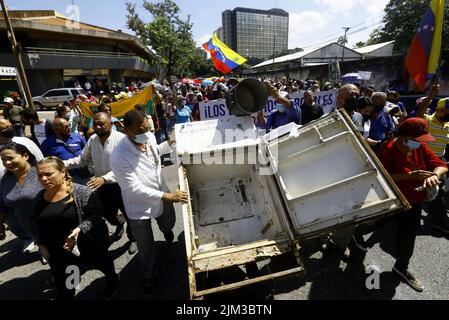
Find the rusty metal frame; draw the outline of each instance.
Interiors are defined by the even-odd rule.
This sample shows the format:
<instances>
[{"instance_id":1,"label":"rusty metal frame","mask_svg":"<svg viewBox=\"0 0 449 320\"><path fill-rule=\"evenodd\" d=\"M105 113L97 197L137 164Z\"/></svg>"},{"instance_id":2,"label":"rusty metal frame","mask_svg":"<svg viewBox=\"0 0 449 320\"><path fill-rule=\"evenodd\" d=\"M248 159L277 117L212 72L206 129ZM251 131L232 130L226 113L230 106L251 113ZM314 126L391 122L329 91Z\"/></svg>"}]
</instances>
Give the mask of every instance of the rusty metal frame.
<instances>
[{"instance_id":1,"label":"rusty metal frame","mask_svg":"<svg viewBox=\"0 0 449 320\"><path fill-rule=\"evenodd\" d=\"M265 281L296 275L304 274L304 268L299 253L299 245L291 240L289 236L282 239L261 241L243 245L224 248L211 252L198 254L194 254L197 250L196 237L193 219L193 212L190 203L182 205L188 273L189 285L190 299L201 299L206 295L233 290ZM255 278L224 285L218 287L197 291L196 274L230 267L243 265L250 262L255 262L269 259L275 256L279 256L287 253L292 253L297 263L297 267L271 274ZM178 169L180 188L182 190L187 191L190 199L190 191L186 169L182 165Z\"/></svg>"}]
</instances>

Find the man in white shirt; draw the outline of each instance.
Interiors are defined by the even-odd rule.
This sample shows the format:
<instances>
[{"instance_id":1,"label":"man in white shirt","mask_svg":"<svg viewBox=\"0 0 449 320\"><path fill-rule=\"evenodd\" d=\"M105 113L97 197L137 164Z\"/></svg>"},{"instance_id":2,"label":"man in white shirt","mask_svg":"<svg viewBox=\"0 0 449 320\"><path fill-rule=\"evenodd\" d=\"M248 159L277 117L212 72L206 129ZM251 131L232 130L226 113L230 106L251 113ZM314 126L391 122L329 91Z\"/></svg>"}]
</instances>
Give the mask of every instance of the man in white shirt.
<instances>
[{"instance_id":1,"label":"man in white shirt","mask_svg":"<svg viewBox=\"0 0 449 320\"><path fill-rule=\"evenodd\" d=\"M126 211L124 206L120 187L116 181L114 174L111 170L110 163L110 157L112 152L125 136L125 135L117 131L112 130L112 120L110 114L101 112L95 114L93 121L93 127L95 134L89 139L80 156L63 161L69 171L70 170L83 167L92 163L95 175L87 184L91 189L96 190L104 209L104 216L109 223L117 227L114 233L110 238L110 244L120 239L123 233L124 221L127 217ZM129 223L126 230L129 241L128 254L134 254L137 250L137 245L132 233ZM118 215L119 208L123 216Z\"/></svg>"},{"instance_id":2,"label":"man in white shirt","mask_svg":"<svg viewBox=\"0 0 449 320\"><path fill-rule=\"evenodd\" d=\"M54 134L51 121L45 118L41 119L36 111L32 109L27 108L21 111L21 115L22 123L30 126L31 134L31 139L36 145L41 146L41 145L45 139Z\"/></svg>"},{"instance_id":3,"label":"man in white shirt","mask_svg":"<svg viewBox=\"0 0 449 320\"><path fill-rule=\"evenodd\" d=\"M160 155L171 152L171 141L157 145L155 136L149 130L148 120L144 114L137 110L132 110L124 115L124 124L127 137L121 141L112 153L110 162L111 168L121 188L125 207L133 234L137 241L138 252L143 268L144 292L146 297L151 296L157 284L154 266L156 258L156 249L150 219L155 218L167 242L172 242L174 237L172 230L175 223L175 215L172 202L188 202L187 192L177 190L174 194L170 192L162 176L162 171Z\"/></svg>"}]
</instances>

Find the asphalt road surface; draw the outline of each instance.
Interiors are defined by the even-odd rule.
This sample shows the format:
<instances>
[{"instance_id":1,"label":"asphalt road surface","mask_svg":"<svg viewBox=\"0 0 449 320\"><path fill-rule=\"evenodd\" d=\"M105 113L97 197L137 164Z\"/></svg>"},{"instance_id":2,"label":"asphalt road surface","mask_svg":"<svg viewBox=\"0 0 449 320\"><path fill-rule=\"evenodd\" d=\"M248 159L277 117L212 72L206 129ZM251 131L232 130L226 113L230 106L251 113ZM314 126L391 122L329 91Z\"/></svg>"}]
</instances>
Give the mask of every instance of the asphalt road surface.
<instances>
[{"instance_id":1,"label":"asphalt road surface","mask_svg":"<svg viewBox=\"0 0 449 320\"><path fill-rule=\"evenodd\" d=\"M390 299L449 300L449 260L448 239L431 229L428 216L423 212L422 226L417 238L414 256L411 262L410 269L421 279L425 286L425 292L419 293L414 291L400 280L391 270L394 263L395 225L389 224L366 238L370 248L364 259L354 247L352 251L352 256L348 262L341 261L341 256L336 252L321 254L319 241L313 240L303 244L301 254L306 272L304 275L282 280L270 281L249 287L213 296L208 296L206 300L254 299L267 300L346 299L365 300ZM0 300L15 299L49 300L55 295L49 267L40 264L38 252L26 254L20 252L22 244L8 230L6 241L0 242ZM180 207L175 205L177 217L175 228L175 242L167 244L154 223L153 228L157 243L160 284L154 299L159 300L180 300L189 298L183 226ZM139 269L139 262L136 255L130 256L127 252L127 240L125 234L121 240L111 245L110 252L115 261L115 265L121 276L120 288L114 299L127 300L144 299ZM93 300L102 299L105 281L100 271L88 271L82 277L80 288L77 292L77 300ZM241 279L245 278L244 270L237 267L208 274L210 283ZM368 276L364 268L375 265L380 271L380 289L369 290L364 286ZM178 180L175 166L164 167L164 174L170 188L176 188ZM266 265L261 268L262 274L274 271L275 266Z\"/></svg>"}]
</instances>

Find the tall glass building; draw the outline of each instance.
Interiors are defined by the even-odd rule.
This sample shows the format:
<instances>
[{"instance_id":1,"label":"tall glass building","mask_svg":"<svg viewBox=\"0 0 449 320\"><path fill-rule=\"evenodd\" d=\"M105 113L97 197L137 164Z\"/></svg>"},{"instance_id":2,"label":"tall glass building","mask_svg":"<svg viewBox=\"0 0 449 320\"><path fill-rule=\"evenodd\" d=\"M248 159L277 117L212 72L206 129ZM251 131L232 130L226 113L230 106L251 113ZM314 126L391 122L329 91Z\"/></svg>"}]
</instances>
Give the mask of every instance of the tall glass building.
<instances>
[{"instance_id":1,"label":"tall glass building","mask_svg":"<svg viewBox=\"0 0 449 320\"><path fill-rule=\"evenodd\" d=\"M227 10L222 13L222 24L223 30L222 35L224 39L220 39L241 55L248 58L264 58L288 49L288 37L289 15L286 11L280 9L262 10L236 7L234 10Z\"/></svg>"}]
</instances>

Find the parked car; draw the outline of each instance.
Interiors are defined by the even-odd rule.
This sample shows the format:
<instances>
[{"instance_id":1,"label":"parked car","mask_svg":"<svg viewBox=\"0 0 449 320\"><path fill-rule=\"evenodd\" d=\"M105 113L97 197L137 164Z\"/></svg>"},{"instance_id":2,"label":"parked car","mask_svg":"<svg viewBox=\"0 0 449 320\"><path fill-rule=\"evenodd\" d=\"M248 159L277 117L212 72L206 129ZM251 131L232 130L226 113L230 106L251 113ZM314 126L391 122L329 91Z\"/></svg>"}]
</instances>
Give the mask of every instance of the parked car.
<instances>
[{"instance_id":1,"label":"parked car","mask_svg":"<svg viewBox=\"0 0 449 320\"><path fill-rule=\"evenodd\" d=\"M34 107L36 111L47 109L54 109L60 104L74 99L80 95L87 94L82 88L59 88L57 89L53 89L46 92L43 95L34 97L33 98Z\"/></svg>"}]
</instances>

